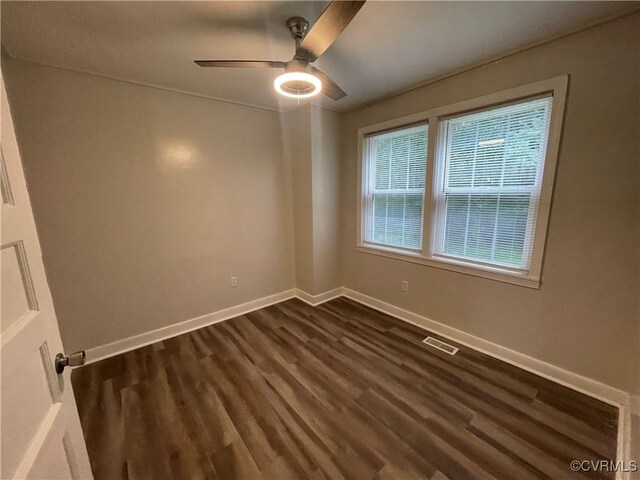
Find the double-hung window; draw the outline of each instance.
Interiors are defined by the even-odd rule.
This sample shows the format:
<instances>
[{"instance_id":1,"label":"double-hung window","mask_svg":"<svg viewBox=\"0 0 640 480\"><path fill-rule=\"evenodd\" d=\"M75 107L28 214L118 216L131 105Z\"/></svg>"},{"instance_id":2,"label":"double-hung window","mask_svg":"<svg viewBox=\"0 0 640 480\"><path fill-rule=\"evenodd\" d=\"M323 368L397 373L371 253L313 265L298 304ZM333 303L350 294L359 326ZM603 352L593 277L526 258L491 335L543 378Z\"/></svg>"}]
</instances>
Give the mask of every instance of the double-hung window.
<instances>
[{"instance_id":1,"label":"double-hung window","mask_svg":"<svg viewBox=\"0 0 640 480\"><path fill-rule=\"evenodd\" d=\"M515 104L440 120L440 141L437 156L439 169L434 198L436 206L434 255L498 266L519 271L527 271L530 264L548 134L552 97L548 96L540 99L519 101Z\"/></svg>"},{"instance_id":2,"label":"double-hung window","mask_svg":"<svg viewBox=\"0 0 640 480\"><path fill-rule=\"evenodd\" d=\"M387 132L377 133L366 138L366 148L368 152L366 195L366 212L365 241L373 245L390 246L419 252L422 244L423 211L428 133L428 125L422 124Z\"/></svg>"},{"instance_id":3,"label":"double-hung window","mask_svg":"<svg viewBox=\"0 0 640 480\"><path fill-rule=\"evenodd\" d=\"M547 223L568 77L560 77L531 85L361 129L361 177L359 250L533 287L539 285Z\"/></svg>"}]
</instances>

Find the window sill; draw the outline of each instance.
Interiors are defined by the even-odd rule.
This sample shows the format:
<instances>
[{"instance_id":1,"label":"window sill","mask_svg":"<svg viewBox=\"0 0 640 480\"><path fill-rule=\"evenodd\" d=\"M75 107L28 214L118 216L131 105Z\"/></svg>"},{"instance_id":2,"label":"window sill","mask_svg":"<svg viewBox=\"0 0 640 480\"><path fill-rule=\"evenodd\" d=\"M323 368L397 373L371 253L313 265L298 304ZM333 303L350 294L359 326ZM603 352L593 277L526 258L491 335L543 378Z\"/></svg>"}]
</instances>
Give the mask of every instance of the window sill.
<instances>
[{"instance_id":1,"label":"window sill","mask_svg":"<svg viewBox=\"0 0 640 480\"><path fill-rule=\"evenodd\" d=\"M465 262L441 258L428 258L419 253L407 251L390 247L365 244L360 244L355 247L358 252L376 255L394 259L447 270L469 275L521 286L534 289L540 289L540 279L498 268L479 265L471 265Z\"/></svg>"}]
</instances>

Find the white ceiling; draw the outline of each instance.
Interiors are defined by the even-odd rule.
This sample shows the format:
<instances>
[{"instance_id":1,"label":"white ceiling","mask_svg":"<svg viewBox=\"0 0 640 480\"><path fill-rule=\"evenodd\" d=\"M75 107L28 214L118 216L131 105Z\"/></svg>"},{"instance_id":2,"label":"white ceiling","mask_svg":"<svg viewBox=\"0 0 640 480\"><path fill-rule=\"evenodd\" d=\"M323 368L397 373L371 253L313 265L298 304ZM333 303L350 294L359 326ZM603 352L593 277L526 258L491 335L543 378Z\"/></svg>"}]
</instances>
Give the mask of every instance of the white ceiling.
<instances>
[{"instance_id":1,"label":"white ceiling","mask_svg":"<svg viewBox=\"0 0 640 480\"><path fill-rule=\"evenodd\" d=\"M202 95L271 108L285 108L295 104L295 100L285 100L274 92L271 82L280 71L270 70L200 68L193 63L194 59L260 59L289 60L293 53L293 42L284 26L285 20L292 16L305 16L312 24L329 2L115 2L3 2L1 6L1 40L10 55L16 58L116 77ZM337 103L325 98L320 101L329 108L344 110L525 45L552 37L638 5L638 2L430 2L370 1L316 65L332 77L349 95Z\"/></svg>"}]
</instances>

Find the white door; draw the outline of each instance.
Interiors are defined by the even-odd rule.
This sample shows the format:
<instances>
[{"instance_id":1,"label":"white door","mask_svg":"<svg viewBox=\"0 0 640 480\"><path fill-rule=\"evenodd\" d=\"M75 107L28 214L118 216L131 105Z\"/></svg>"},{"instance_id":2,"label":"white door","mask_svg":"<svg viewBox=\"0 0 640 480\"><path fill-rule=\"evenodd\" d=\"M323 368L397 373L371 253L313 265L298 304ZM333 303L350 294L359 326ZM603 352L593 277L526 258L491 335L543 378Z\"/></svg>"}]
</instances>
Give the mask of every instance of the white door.
<instances>
[{"instance_id":1,"label":"white door","mask_svg":"<svg viewBox=\"0 0 640 480\"><path fill-rule=\"evenodd\" d=\"M0 357L1 364L0 391L1 454L0 458L2 479L27 478L92 478L91 471L71 384L69 367L60 376L55 372L54 359L56 354L63 351L53 304L45 275L41 253L5 88L4 82L1 78L1 132L0 145L2 168L1 184L2 190L0 245L1 278Z\"/></svg>"}]
</instances>

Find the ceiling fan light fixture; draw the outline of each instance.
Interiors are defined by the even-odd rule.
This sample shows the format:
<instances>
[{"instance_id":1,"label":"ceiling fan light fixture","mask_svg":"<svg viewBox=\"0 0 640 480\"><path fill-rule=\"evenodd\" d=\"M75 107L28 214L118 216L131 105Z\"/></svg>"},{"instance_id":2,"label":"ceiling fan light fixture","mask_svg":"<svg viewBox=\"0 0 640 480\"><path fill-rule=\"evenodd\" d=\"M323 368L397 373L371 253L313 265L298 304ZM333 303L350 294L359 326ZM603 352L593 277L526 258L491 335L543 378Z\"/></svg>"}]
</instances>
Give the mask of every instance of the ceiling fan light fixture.
<instances>
[{"instance_id":1,"label":"ceiling fan light fixture","mask_svg":"<svg viewBox=\"0 0 640 480\"><path fill-rule=\"evenodd\" d=\"M322 88L322 83L319 78L309 73L297 71L286 72L278 76L274 82L274 87L277 92L284 96L296 99L313 97L321 92Z\"/></svg>"}]
</instances>

